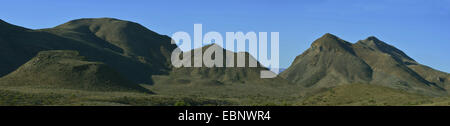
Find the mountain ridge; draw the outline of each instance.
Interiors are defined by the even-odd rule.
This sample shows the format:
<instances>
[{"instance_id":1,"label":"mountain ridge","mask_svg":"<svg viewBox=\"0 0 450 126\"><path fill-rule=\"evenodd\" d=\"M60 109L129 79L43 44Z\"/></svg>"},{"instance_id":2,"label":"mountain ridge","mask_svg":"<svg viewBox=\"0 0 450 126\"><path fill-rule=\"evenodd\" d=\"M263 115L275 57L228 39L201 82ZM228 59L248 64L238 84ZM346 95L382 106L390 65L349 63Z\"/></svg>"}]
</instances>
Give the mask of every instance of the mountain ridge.
<instances>
[{"instance_id":1,"label":"mountain ridge","mask_svg":"<svg viewBox=\"0 0 450 126\"><path fill-rule=\"evenodd\" d=\"M62 88L86 90L99 91L138 91L151 93L151 92L130 81L104 63L92 61L88 61L76 51L64 50L53 50L49 51L41 51L36 56L13 72L4 77L0 78L1 85L18 86L46 87L51 88Z\"/></svg>"},{"instance_id":2,"label":"mountain ridge","mask_svg":"<svg viewBox=\"0 0 450 126\"><path fill-rule=\"evenodd\" d=\"M191 67L185 67L173 68L168 77L172 80L176 80L178 79L183 81L186 83L194 83L198 80L210 80L209 82L215 83L220 85L227 84L237 84L235 83L250 84L254 83L261 84L267 83L271 84L275 84L275 81L286 83L284 80L278 77L269 79L260 79L260 72L263 70L270 70L261 64L252 56L247 52L233 52L225 49L217 44L209 44L202 47L191 50L184 52L192 55L188 58L191 58ZM215 59L216 55L223 58L222 66L215 66L217 65L210 66L206 66L205 62L203 62L202 67L194 67L194 63L198 60L194 58L195 52L199 52L200 48L202 51L204 57L206 55L211 56L211 59ZM244 67L237 67L238 60L241 53L245 58L245 63ZM250 62L256 62L256 67L249 67ZM232 60L235 67L227 67L227 64L231 63ZM230 59L226 56L230 54L234 55L234 59ZM171 83L176 83L175 81Z\"/></svg>"},{"instance_id":3,"label":"mountain ridge","mask_svg":"<svg viewBox=\"0 0 450 126\"><path fill-rule=\"evenodd\" d=\"M339 66L342 68L347 68L347 70L360 70L364 71L356 73L368 73L364 77L369 78L365 83L376 84L398 89L427 94L439 95L444 93L448 88L448 84L441 80L446 80L445 74L441 73L433 72L433 69L422 68L424 65L416 67L416 69L412 69L410 65L420 65L420 64L395 47L384 42L373 36L368 37L364 40L360 40L353 44L345 41L336 36L326 32L324 36L314 41L310 48L296 58L291 66L285 71L280 74L282 77L299 84L305 84L305 79L315 78L315 81L307 83L310 84L307 86L315 85L315 87L330 87L337 86L332 84L343 82L346 83L355 83L350 77L353 75L343 74L346 76L340 76L336 75L331 66L339 64L345 64L354 63L347 67ZM436 75L434 76L440 75L440 79L438 79L441 83L430 82L416 72L419 68L422 72L427 70ZM352 54L353 58L348 58L343 62L331 62L335 59L345 59L341 54L345 53ZM332 74L335 79L331 81L327 76ZM328 58L327 62L322 62L323 57ZM362 64L367 67L361 67L355 64ZM308 66L308 64L314 64L315 67ZM308 70L311 72L305 72L301 70ZM321 74L314 74L314 72L318 72ZM310 60L312 59L320 59L318 60ZM434 77L426 77L430 79ZM328 80L328 81L323 82L323 80Z\"/></svg>"},{"instance_id":4,"label":"mountain ridge","mask_svg":"<svg viewBox=\"0 0 450 126\"><path fill-rule=\"evenodd\" d=\"M122 33L121 26L112 24L101 28L106 29L100 34L96 34L89 31L78 31L66 28L52 28L32 30L23 28L8 23L1 27L11 27L15 29L6 29L2 28L0 32L0 50L0 55L4 60L0 61L0 66L3 66L5 69L0 70L0 76L3 76L11 72L29 60L39 52L47 50L75 50L79 52L88 59L105 63L122 73L134 82L141 83L152 84L151 75L167 74L170 68L170 52L177 46L170 44L170 38L164 35L160 35L141 26L136 23L131 23L140 29L139 36L144 36L139 38L127 37L127 35L134 35L134 32L130 33ZM76 27L82 27L93 24L100 25L102 21L112 21L121 24L129 24L129 22L110 18L95 19L87 19L77 20L79 26L72 26L76 29ZM132 45L140 51L128 50L132 53L125 53L126 48L113 45L112 40L127 43L136 43L141 45ZM102 38L100 35L111 36L120 36L116 39L107 39L107 37ZM129 41L128 38L133 38L138 40ZM86 24L82 21L91 21ZM156 44L150 42L157 42Z\"/></svg>"},{"instance_id":5,"label":"mountain ridge","mask_svg":"<svg viewBox=\"0 0 450 126\"><path fill-rule=\"evenodd\" d=\"M357 57L355 51L351 47L351 43L348 42L339 38L334 35L327 33L312 43L310 48L300 55L295 59L291 66L281 73L280 76L295 83L305 85L303 86L310 87L319 84L315 86L322 88L326 88L335 86L343 84L360 83L366 83L370 81L371 73L371 68L363 61ZM331 82L337 82L330 85L327 84ZM353 62L347 62L349 61L355 61ZM359 69L352 69L357 68Z\"/></svg>"},{"instance_id":6,"label":"mountain ridge","mask_svg":"<svg viewBox=\"0 0 450 126\"><path fill-rule=\"evenodd\" d=\"M171 39L167 36L156 33L137 23L111 18L84 18L70 21L52 28L34 30L25 28L0 21L0 57L4 60L0 61L0 67L7 68L0 70L0 76L8 74L27 62L42 51L57 50L76 50L88 60L101 62L106 64L134 83L153 84L156 76L161 76L184 83L196 82L192 79L207 79L211 80L198 83L212 83L216 84L237 83L281 83L297 84L309 88L330 88L338 86L359 83L374 84L417 93L433 95L441 95L446 93L450 88L449 74L420 64L400 50L372 36L354 43L346 41L328 32L313 42L310 48L297 57L289 68L278 75L281 77L270 80L258 78L257 73L261 70L267 70L264 66L253 68L174 68L171 64L171 53L177 46L171 43ZM215 47L218 45L208 45L201 49ZM248 62L249 53L243 52ZM231 52L235 55L242 52Z\"/></svg>"}]
</instances>

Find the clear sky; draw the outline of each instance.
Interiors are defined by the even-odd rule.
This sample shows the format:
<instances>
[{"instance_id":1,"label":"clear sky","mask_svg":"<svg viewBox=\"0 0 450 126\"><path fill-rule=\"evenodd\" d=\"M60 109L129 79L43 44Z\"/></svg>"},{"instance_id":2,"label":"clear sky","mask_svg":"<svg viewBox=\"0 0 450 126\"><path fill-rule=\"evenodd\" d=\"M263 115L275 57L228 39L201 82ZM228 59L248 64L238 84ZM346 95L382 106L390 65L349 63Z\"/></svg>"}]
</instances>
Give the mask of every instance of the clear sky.
<instances>
[{"instance_id":1,"label":"clear sky","mask_svg":"<svg viewBox=\"0 0 450 126\"><path fill-rule=\"evenodd\" d=\"M93 0L2 0L0 7L0 19L18 25L34 29L53 27L71 20L81 18L110 17L137 22L158 33L170 35L178 31L192 32L194 23L203 23L203 31L217 31L223 33L240 31L247 32L251 31L260 32L280 32L280 61L281 67L285 68L289 66L295 57L307 49L313 41L326 33L332 33L347 41L355 42L373 35L386 42L402 50L418 62L446 72L450 72L450 0L311 0L307 1L301 0L224 0L220 1L204 0Z\"/></svg>"}]
</instances>

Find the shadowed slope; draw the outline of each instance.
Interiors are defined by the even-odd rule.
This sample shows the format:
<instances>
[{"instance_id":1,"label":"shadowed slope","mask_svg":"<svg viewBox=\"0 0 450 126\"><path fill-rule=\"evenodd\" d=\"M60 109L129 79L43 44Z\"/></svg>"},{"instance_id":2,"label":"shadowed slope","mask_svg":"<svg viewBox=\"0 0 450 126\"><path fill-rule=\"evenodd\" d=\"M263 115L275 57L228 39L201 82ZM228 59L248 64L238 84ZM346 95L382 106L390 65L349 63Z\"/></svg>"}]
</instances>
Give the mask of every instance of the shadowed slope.
<instances>
[{"instance_id":1,"label":"shadowed slope","mask_svg":"<svg viewBox=\"0 0 450 126\"><path fill-rule=\"evenodd\" d=\"M358 56L364 60L368 64L369 64L374 71L373 76L373 81L370 83L379 84L405 90L414 90L428 94L432 94L436 93L443 92L442 88L424 79L421 75L417 74L414 70L410 69L407 65L417 64L417 62L412 59L404 53L398 49L381 41L374 37L370 37L366 39L359 41L355 44L353 46L356 51Z\"/></svg>"},{"instance_id":2,"label":"shadowed slope","mask_svg":"<svg viewBox=\"0 0 450 126\"><path fill-rule=\"evenodd\" d=\"M359 83L366 83L371 82L372 70L366 63L356 56L354 51L351 47L351 44L328 33L323 36L315 41L313 43L309 49L295 59L291 66L286 70L279 75L295 83L303 85L307 87L332 87L338 85L344 84Z\"/></svg>"},{"instance_id":3,"label":"shadowed slope","mask_svg":"<svg viewBox=\"0 0 450 126\"><path fill-rule=\"evenodd\" d=\"M427 66L419 64L410 64L412 65L408 65L408 67L417 73L421 76L428 81L446 89L447 91L450 90L450 74L436 70Z\"/></svg>"},{"instance_id":4,"label":"shadowed slope","mask_svg":"<svg viewBox=\"0 0 450 126\"><path fill-rule=\"evenodd\" d=\"M355 45L340 39L333 35L329 34L325 34L324 36L316 40L309 49L295 59L291 66L285 71L281 73L281 76L292 82L314 88L319 87L333 87L341 84L362 83L367 83L381 85L402 90L429 95L441 95L446 94L444 87L448 87L446 84L448 74L434 71L419 64L400 50L373 37L358 41Z\"/></svg>"},{"instance_id":5,"label":"shadowed slope","mask_svg":"<svg viewBox=\"0 0 450 126\"><path fill-rule=\"evenodd\" d=\"M218 67L214 65L213 67L206 67L204 61L202 67L187 67L173 68L172 72L171 72L169 78L176 82L166 82L169 83L186 83L209 84L213 85L230 84L240 83L255 84L285 84L288 82L283 79L278 77L269 79L260 79L260 72L263 70L269 70L264 67L254 58L252 56L249 58L250 54L246 52L242 52L236 53L226 50L220 46L215 44L211 44L200 48L185 52L191 54L191 66L194 66L195 59L194 58L194 54L195 50L202 49L203 55L211 54L211 58L215 60L215 53L217 53L212 50L221 50L223 58L223 67ZM239 53L245 56L245 67L237 67L238 57ZM227 53L234 55L234 67L225 67L227 63L231 63L232 60L226 58ZM257 67L249 67L249 61L255 62Z\"/></svg>"},{"instance_id":6,"label":"shadowed slope","mask_svg":"<svg viewBox=\"0 0 450 126\"><path fill-rule=\"evenodd\" d=\"M161 35L148 29L141 25L133 22L126 21L110 18L87 18L85 19L80 19L71 21L51 29L44 29L47 31L66 37L88 42L97 46L110 49L115 52L123 54L123 55L137 59L141 62L156 68L163 69L169 68L170 56L171 51L176 48L176 45L171 44L170 39L168 36Z\"/></svg>"},{"instance_id":7,"label":"shadowed slope","mask_svg":"<svg viewBox=\"0 0 450 126\"><path fill-rule=\"evenodd\" d=\"M130 59L137 63L138 65L127 64L126 62L119 63L112 61L103 61L113 67L114 67L129 78L139 83L153 83L150 76L155 75L168 74L172 66L170 64L170 54L176 47L176 45L171 44L171 39L167 36L159 34L150 30L139 24L132 22L109 18L87 18L83 19L74 20L50 29L42 29L45 31L64 37L77 40L84 43L121 55ZM127 66L129 68L124 68L123 66Z\"/></svg>"},{"instance_id":8,"label":"shadowed slope","mask_svg":"<svg viewBox=\"0 0 450 126\"><path fill-rule=\"evenodd\" d=\"M4 85L17 86L51 87L73 89L77 89L99 91L138 91L149 92L149 91L130 81L123 77L117 72L103 63L87 61L75 51L69 51L58 50L54 51L42 51L35 57L10 74L0 79L0 84Z\"/></svg>"},{"instance_id":9,"label":"shadowed slope","mask_svg":"<svg viewBox=\"0 0 450 126\"><path fill-rule=\"evenodd\" d=\"M74 49L83 50L91 52L95 50L94 48L86 47L85 45L72 40L56 36L45 32L41 32L24 28L17 26L1 21L0 24L0 58L3 60L0 60L0 65L2 69L0 69L0 76L3 76L11 72L26 62L34 56L40 51L44 50L61 49Z\"/></svg>"},{"instance_id":10,"label":"shadowed slope","mask_svg":"<svg viewBox=\"0 0 450 126\"><path fill-rule=\"evenodd\" d=\"M71 21L65 24L50 29L32 30L12 25L5 22L0 22L0 56L3 60L0 61L1 70L0 71L0 76L6 75L16 69L34 56L40 51L49 50L77 50L82 55L90 60L104 62L118 71L131 80L138 83L152 84L151 75L160 74L167 74L171 66L169 64L169 54L176 46L170 44L170 38L153 32L135 23L107 18L102 18L98 19L82 19Z\"/></svg>"}]
</instances>

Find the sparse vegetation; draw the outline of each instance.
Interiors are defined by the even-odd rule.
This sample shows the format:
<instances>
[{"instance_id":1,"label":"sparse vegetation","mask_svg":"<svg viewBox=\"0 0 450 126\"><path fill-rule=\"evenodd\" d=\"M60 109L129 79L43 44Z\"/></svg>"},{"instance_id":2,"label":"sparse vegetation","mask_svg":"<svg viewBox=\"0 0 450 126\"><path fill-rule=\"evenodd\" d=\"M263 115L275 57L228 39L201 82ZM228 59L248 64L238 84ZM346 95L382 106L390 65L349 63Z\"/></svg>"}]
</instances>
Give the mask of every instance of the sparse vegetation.
<instances>
[{"instance_id":1,"label":"sparse vegetation","mask_svg":"<svg viewBox=\"0 0 450 126\"><path fill-rule=\"evenodd\" d=\"M268 70L258 63L258 67L230 68L225 67L201 68L184 67L174 68L170 62L171 53L176 47L167 36L161 35L133 22L107 18L98 19L80 19L71 21L53 28L36 30L28 29L13 25L0 20L0 105L7 106L51 105L88 106L98 105L127 106L250 106L345 105L385 106L390 105L450 105L450 99L448 94L450 78L448 73L438 71L418 63L399 50L373 37L352 44L333 35L327 34L315 41L310 49L296 58L291 67L281 73L279 77L268 79L260 79L260 70ZM209 47L224 49L216 44L198 48L204 50ZM255 58L246 58L246 64ZM250 57L249 53L244 53L246 57Z\"/></svg>"},{"instance_id":2,"label":"sparse vegetation","mask_svg":"<svg viewBox=\"0 0 450 126\"><path fill-rule=\"evenodd\" d=\"M246 85L236 86L237 85L213 86L177 85L164 85L146 86L158 94L152 94L136 92L115 92L93 91L39 87L20 86L18 87L0 87L0 106L28 106L43 105L50 106L54 105L71 106L226 106L230 105L237 106L296 106L300 105L315 106L356 106L401 106L432 105L445 106L450 105L450 98L446 97L432 97L413 94L407 92L375 85L361 84L351 84L329 89L318 90L308 93L300 91L291 86L281 87L266 87Z\"/></svg>"},{"instance_id":3,"label":"sparse vegetation","mask_svg":"<svg viewBox=\"0 0 450 126\"><path fill-rule=\"evenodd\" d=\"M418 95L420 94L414 94L394 89L376 85L364 84L349 84L326 90L319 93L313 95L300 102L298 105L313 105L326 106L333 105L331 106L342 105L354 105L387 106L410 105L419 105L429 103L433 103L433 97Z\"/></svg>"}]
</instances>

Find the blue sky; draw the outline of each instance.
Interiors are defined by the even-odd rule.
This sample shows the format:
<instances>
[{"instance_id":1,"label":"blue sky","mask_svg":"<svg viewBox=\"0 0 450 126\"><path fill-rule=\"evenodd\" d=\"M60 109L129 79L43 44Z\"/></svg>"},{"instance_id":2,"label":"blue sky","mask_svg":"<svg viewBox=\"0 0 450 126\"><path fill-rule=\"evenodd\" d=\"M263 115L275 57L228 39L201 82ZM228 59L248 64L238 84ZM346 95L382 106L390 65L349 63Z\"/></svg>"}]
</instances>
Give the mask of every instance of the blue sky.
<instances>
[{"instance_id":1,"label":"blue sky","mask_svg":"<svg viewBox=\"0 0 450 126\"><path fill-rule=\"evenodd\" d=\"M42 0L38 2L34 0L4 0L0 6L0 19L4 20L13 24L35 29L53 27L71 20L79 18L112 17L137 22L158 33L169 35L178 31L192 32L194 23L203 23L203 32L216 31L223 33L240 31L247 32L251 31L258 32L280 32L280 61L281 67L287 68L295 57L307 49L313 41L326 33L332 33L347 41L355 42L373 35L386 42L402 50L414 59L421 63L446 72L450 72L450 14L450 0L311 0L307 1L299 0L225 0L221 1L203 0L129 0L125 2L121 0Z\"/></svg>"}]
</instances>

